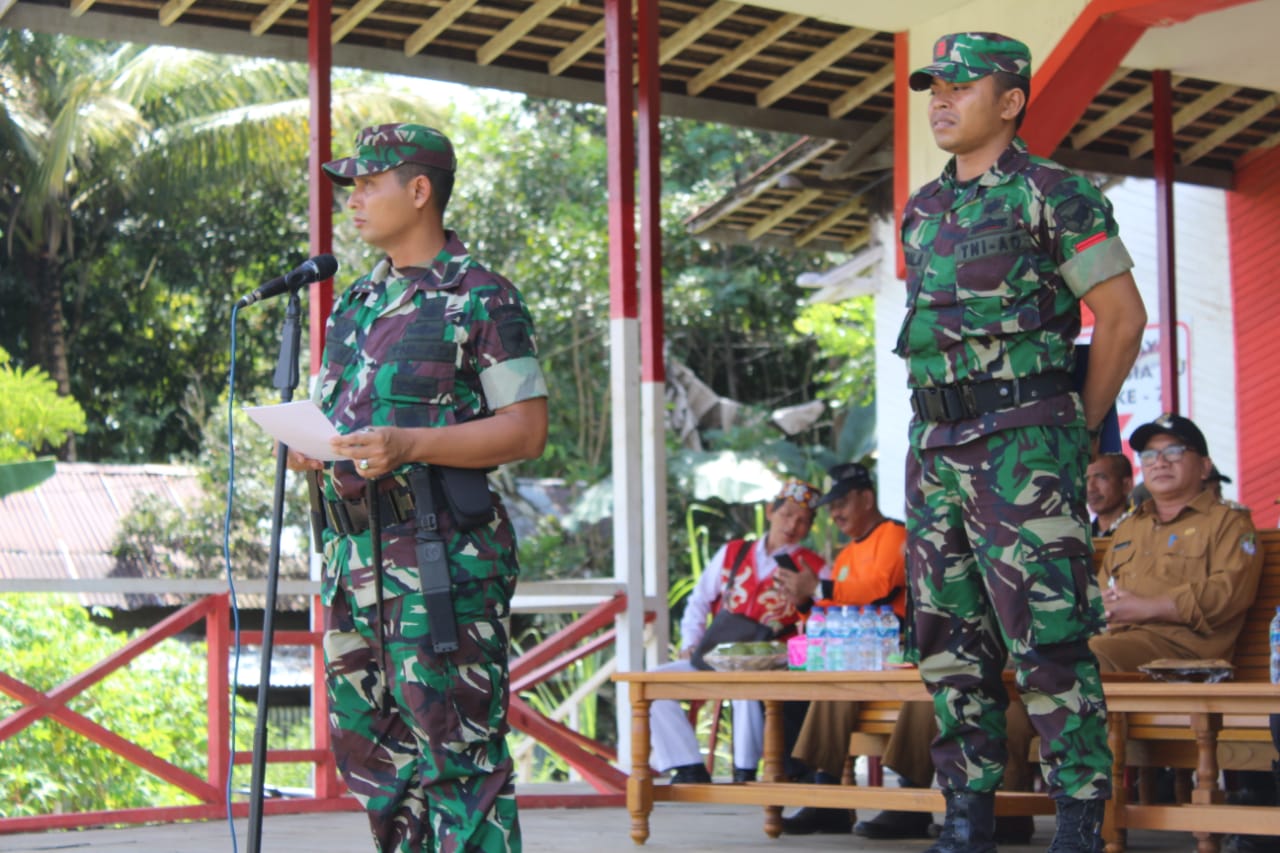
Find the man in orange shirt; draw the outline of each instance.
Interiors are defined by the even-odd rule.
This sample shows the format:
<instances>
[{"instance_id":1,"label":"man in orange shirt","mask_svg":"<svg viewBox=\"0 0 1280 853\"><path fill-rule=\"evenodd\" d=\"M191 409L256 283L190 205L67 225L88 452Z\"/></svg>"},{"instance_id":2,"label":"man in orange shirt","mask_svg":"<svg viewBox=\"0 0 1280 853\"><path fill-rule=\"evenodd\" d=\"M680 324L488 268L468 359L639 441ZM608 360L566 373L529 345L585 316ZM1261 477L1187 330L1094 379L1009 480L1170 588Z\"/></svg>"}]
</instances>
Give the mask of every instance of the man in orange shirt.
<instances>
[{"instance_id":1,"label":"man in orange shirt","mask_svg":"<svg viewBox=\"0 0 1280 853\"><path fill-rule=\"evenodd\" d=\"M875 487L868 469L857 462L834 466L827 472L834 483L816 506L828 506L832 521L850 541L836 557L829 580L819 580L809 573L779 571L779 582L794 600L816 599L819 606L892 606L900 621L905 617L906 601L904 548L907 535L902 522L886 518L879 509ZM816 783L838 783L847 753L850 733L855 729L858 713L857 702L814 702L809 709L792 755L813 769ZM853 820L849 810L805 808L782 821L784 834L849 833Z\"/></svg>"}]
</instances>

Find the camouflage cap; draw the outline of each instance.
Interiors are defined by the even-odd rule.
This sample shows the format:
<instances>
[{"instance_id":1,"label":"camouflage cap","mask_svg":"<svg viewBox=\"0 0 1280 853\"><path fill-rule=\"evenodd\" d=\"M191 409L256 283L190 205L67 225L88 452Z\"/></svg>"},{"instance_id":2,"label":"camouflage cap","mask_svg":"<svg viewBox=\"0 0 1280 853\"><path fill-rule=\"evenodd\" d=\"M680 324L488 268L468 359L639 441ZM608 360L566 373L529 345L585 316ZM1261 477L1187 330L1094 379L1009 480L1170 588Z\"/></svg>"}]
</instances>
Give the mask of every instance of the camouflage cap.
<instances>
[{"instance_id":1,"label":"camouflage cap","mask_svg":"<svg viewBox=\"0 0 1280 853\"><path fill-rule=\"evenodd\" d=\"M1030 51L1024 43L1000 34L983 32L952 33L939 38L934 46L932 63L913 72L908 79L911 90L920 91L929 89L934 78L953 83L974 81L996 72L1006 72L1031 80L1031 62Z\"/></svg>"},{"instance_id":2,"label":"camouflage cap","mask_svg":"<svg viewBox=\"0 0 1280 853\"><path fill-rule=\"evenodd\" d=\"M452 145L445 135L439 131L422 125L406 123L392 123L362 129L356 136L354 156L335 160L324 164L323 168L335 184L346 186L353 184L356 177L381 173L407 163L415 163L450 171L456 168L456 160Z\"/></svg>"}]
</instances>

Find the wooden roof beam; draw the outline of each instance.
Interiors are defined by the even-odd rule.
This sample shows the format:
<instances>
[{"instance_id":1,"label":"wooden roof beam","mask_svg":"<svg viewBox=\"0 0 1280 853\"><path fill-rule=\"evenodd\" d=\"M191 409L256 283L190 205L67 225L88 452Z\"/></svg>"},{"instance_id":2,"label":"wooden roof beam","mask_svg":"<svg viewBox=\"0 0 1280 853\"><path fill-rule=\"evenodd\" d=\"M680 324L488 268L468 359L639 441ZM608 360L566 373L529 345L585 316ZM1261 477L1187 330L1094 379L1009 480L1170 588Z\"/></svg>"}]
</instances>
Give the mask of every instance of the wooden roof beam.
<instances>
[{"instance_id":1,"label":"wooden roof beam","mask_svg":"<svg viewBox=\"0 0 1280 853\"><path fill-rule=\"evenodd\" d=\"M271 0L250 24L250 33L256 36L261 36L275 24L293 4L296 0Z\"/></svg>"},{"instance_id":2,"label":"wooden roof beam","mask_svg":"<svg viewBox=\"0 0 1280 853\"><path fill-rule=\"evenodd\" d=\"M658 66L664 65L724 20L730 17L743 7L741 3L720 0L714 4L660 43L658 54ZM633 83L639 83L639 69L637 65L633 78Z\"/></svg>"},{"instance_id":3,"label":"wooden roof beam","mask_svg":"<svg viewBox=\"0 0 1280 853\"><path fill-rule=\"evenodd\" d=\"M1102 136L1151 103L1152 97L1152 87L1148 83L1138 91L1104 113L1080 131L1071 137L1071 147L1081 149Z\"/></svg>"},{"instance_id":4,"label":"wooden roof beam","mask_svg":"<svg viewBox=\"0 0 1280 853\"><path fill-rule=\"evenodd\" d=\"M836 208L820 220L797 235L793 241L798 248L805 246L839 223L863 210L865 205L862 196L853 198Z\"/></svg>"},{"instance_id":5,"label":"wooden roof beam","mask_svg":"<svg viewBox=\"0 0 1280 853\"><path fill-rule=\"evenodd\" d=\"M603 17L565 47L548 62L548 72L554 76L558 76L570 67L591 50L603 42L605 34L605 23Z\"/></svg>"},{"instance_id":6,"label":"wooden roof beam","mask_svg":"<svg viewBox=\"0 0 1280 853\"><path fill-rule=\"evenodd\" d=\"M493 37L477 51L477 62L482 65L488 65L497 59L511 46L526 35L548 17L571 0L538 0Z\"/></svg>"},{"instance_id":7,"label":"wooden roof beam","mask_svg":"<svg viewBox=\"0 0 1280 853\"><path fill-rule=\"evenodd\" d=\"M449 2L427 20L412 34L405 40L404 51L406 56L414 56L423 50L460 17L476 4L476 0L449 0Z\"/></svg>"},{"instance_id":8,"label":"wooden roof beam","mask_svg":"<svg viewBox=\"0 0 1280 853\"><path fill-rule=\"evenodd\" d=\"M382 4L383 0L359 0L333 23L331 29L331 44L337 44L359 24L369 16L376 8Z\"/></svg>"},{"instance_id":9,"label":"wooden roof beam","mask_svg":"<svg viewBox=\"0 0 1280 853\"><path fill-rule=\"evenodd\" d=\"M758 107L767 107L782 98L875 36L875 31L855 27L830 42L826 46L795 66L776 81L758 93L756 101Z\"/></svg>"},{"instance_id":10,"label":"wooden roof beam","mask_svg":"<svg viewBox=\"0 0 1280 853\"><path fill-rule=\"evenodd\" d=\"M79 17L89 10L97 0L72 0L69 11L73 17ZM5 11L14 4L17 0L6 0L0 4L0 17L3 17Z\"/></svg>"},{"instance_id":11,"label":"wooden roof beam","mask_svg":"<svg viewBox=\"0 0 1280 853\"><path fill-rule=\"evenodd\" d=\"M559 76L592 49L603 42L605 35L605 23L603 18L582 33L548 62L548 72L554 76ZM637 11L637 0L632 0L631 9L633 18Z\"/></svg>"},{"instance_id":12,"label":"wooden roof beam","mask_svg":"<svg viewBox=\"0 0 1280 853\"><path fill-rule=\"evenodd\" d=\"M195 0L170 0L160 8L158 15L158 20L161 26L167 27L178 21L181 17L195 2Z\"/></svg>"},{"instance_id":13,"label":"wooden roof beam","mask_svg":"<svg viewBox=\"0 0 1280 853\"><path fill-rule=\"evenodd\" d=\"M851 111L856 107L878 94L892 84L894 79L894 64L891 58L879 71L868 76L859 84L848 90L829 105L828 113L830 117L837 118Z\"/></svg>"},{"instance_id":14,"label":"wooden roof beam","mask_svg":"<svg viewBox=\"0 0 1280 853\"><path fill-rule=\"evenodd\" d=\"M852 236L841 247L843 252L852 253L870 242L871 235L871 230L870 225Z\"/></svg>"},{"instance_id":15,"label":"wooden roof beam","mask_svg":"<svg viewBox=\"0 0 1280 853\"><path fill-rule=\"evenodd\" d=\"M736 186L712 205L688 218L685 223L690 233L700 234L748 203L772 187L783 177L790 174L824 153L838 142L832 139L810 138L794 145L743 183Z\"/></svg>"},{"instance_id":16,"label":"wooden roof beam","mask_svg":"<svg viewBox=\"0 0 1280 853\"><path fill-rule=\"evenodd\" d=\"M786 14L741 43L738 47L700 72L687 83L687 91L688 95L697 95L718 80L731 73L784 35L800 25L805 19L803 15Z\"/></svg>"},{"instance_id":17,"label":"wooden roof beam","mask_svg":"<svg viewBox=\"0 0 1280 853\"><path fill-rule=\"evenodd\" d=\"M816 189L804 189L789 201L779 207L767 216L758 221L748 229L747 234L750 239L755 239L772 229L776 225L797 213L817 198L822 195L822 190Z\"/></svg>"},{"instance_id":18,"label":"wooden roof beam","mask_svg":"<svg viewBox=\"0 0 1280 853\"><path fill-rule=\"evenodd\" d=\"M658 61L660 65L665 64L720 23L734 14L742 8L742 3L720 0L690 21L670 36L662 40L659 47Z\"/></svg>"},{"instance_id":19,"label":"wooden roof beam","mask_svg":"<svg viewBox=\"0 0 1280 853\"><path fill-rule=\"evenodd\" d=\"M1175 133L1198 118L1205 113L1221 104L1236 93L1240 87L1228 84L1220 84L1204 93L1178 110L1172 118L1172 128ZM1154 147L1154 133L1149 130L1132 143L1129 149L1129 155L1134 158L1140 157Z\"/></svg>"},{"instance_id":20,"label":"wooden roof beam","mask_svg":"<svg viewBox=\"0 0 1280 853\"><path fill-rule=\"evenodd\" d=\"M1280 106L1280 95L1270 94L1263 98L1247 110L1196 143L1183 151L1179 159L1185 166L1190 164Z\"/></svg>"},{"instance_id":21,"label":"wooden roof beam","mask_svg":"<svg viewBox=\"0 0 1280 853\"><path fill-rule=\"evenodd\" d=\"M894 114L888 114L859 137L856 142L851 142L843 153L834 161L824 165L819 175L825 180L832 181L850 176L859 172L865 160L871 156L882 144L891 138L894 125Z\"/></svg>"}]
</instances>

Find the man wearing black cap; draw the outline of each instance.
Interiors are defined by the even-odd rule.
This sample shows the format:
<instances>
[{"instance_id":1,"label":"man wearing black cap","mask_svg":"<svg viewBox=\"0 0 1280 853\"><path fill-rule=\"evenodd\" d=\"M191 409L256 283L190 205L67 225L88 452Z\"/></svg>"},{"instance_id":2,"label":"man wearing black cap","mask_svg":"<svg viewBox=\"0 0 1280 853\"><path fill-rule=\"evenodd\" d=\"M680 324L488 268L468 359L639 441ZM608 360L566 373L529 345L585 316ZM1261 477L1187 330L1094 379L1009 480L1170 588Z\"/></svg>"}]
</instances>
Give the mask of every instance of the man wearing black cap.
<instances>
[{"instance_id":1,"label":"man wearing black cap","mask_svg":"<svg viewBox=\"0 0 1280 853\"><path fill-rule=\"evenodd\" d=\"M1248 509L1217 498L1205 483L1213 466L1203 434L1190 419L1168 413L1134 431L1129 441L1140 461L1150 496L1116 527L1103 566L1108 582L1103 598L1107 631L1089 641L1103 671L1131 671L1158 658L1231 659L1238 635L1256 591L1263 559Z\"/></svg>"},{"instance_id":2,"label":"man wearing black cap","mask_svg":"<svg viewBox=\"0 0 1280 853\"><path fill-rule=\"evenodd\" d=\"M1116 527L1103 569L1110 581L1103 597L1108 631L1090 641L1104 671L1135 671L1139 666L1161 658L1204 660L1233 659L1235 644L1260 579L1263 557L1248 508L1221 498L1219 482L1230 482L1212 462L1203 433L1189 418L1167 413L1135 430L1129 441L1140 461L1150 496ZM1250 771L1237 774L1240 788L1231 795L1235 803L1274 806L1280 771L1280 761L1275 761L1271 773ZM1238 853L1260 853L1277 849L1275 837L1239 835L1234 846ZM1272 717L1273 740L1280 751L1280 718Z\"/></svg>"},{"instance_id":3,"label":"man wearing black cap","mask_svg":"<svg viewBox=\"0 0 1280 853\"><path fill-rule=\"evenodd\" d=\"M902 522L886 518L879 510L874 482L868 469L860 463L847 463L830 467L831 488L817 501L817 506L827 506L833 522L849 540L834 561L830 580L820 580L810 573L779 570L779 581L790 597L796 600L816 599L821 606L891 606L900 620L905 617L906 603L904 547L906 536ZM849 735L855 730L858 713L856 702L815 702L810 705L791 755L813 770L815 783L830 784L838 783L848 751ZM853 823L849 810L805 808L781 821L784 834L849 833Z\"/></svg>"},{"instance_id":4,"label":"man wearing black cap","mask_svg":"<svg viewBox=\"0 0 1280 853\"><path fill-rule=\"evenodd\" d=\"M994 799L1007 759L1004 712L1009 701L1001 675L1008 658L1043 748L1046 781L1059 813L1053 853L1101 850L1100 827L1111 774L1102 687L1086 641L1100 622L1099 593L1093 571L1083 490L1084 470L1098 431L1138 353L1146 316L1109 203L1089 181L1030 153L1017 134L1030 93L1031 59L1027 45L997 33L967 32L945 35L934 44L931 63L910 75L910 88L929 91L928 121L937 146L953 155L940 178L917 190L906 203L901 232L907 271L907 312L895 351L906 360L913 412L906 480L909 579L914 603L913 638L923 680L932 695L940 733L932 749L948 813L934 853L988 853L993 850ZM1078 393L1073 375L1083 301L1095 315L1088 372Z\"/></svg>"}]
</instances>

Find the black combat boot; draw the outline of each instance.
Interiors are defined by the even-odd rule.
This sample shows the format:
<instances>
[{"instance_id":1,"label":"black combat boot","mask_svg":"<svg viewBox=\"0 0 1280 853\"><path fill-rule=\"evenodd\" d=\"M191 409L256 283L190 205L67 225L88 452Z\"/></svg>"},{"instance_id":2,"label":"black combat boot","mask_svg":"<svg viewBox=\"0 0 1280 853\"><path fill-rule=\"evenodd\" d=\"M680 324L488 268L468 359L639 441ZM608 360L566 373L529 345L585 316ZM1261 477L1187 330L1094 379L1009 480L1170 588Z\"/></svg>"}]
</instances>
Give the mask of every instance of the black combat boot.
<instances>
[{"instance_id":1,"label":"black combat boot","mask_svg":"<svg viewBox=\"0 0 1280 853\"><path fill-rule=\"evenodd\" d=\"M1057 817L1056 832L1047 853L1103 853L1104 847L1101 831L1106 801L1098 799L1084 800L1060 796L1055 802Z\"/></svg>"},{"instance_id":2,"label":"black combat boot","mask_svg":"<svg viewBox=\"0 0 1280 853\"><path fill-rule=\"evenodd\" d=\"M963 790L943 790L946 806L945 819L939 839L924 853L995 853L997 848L994 839L994 792L983 793Z\"/></svg>"}]
</instances>

